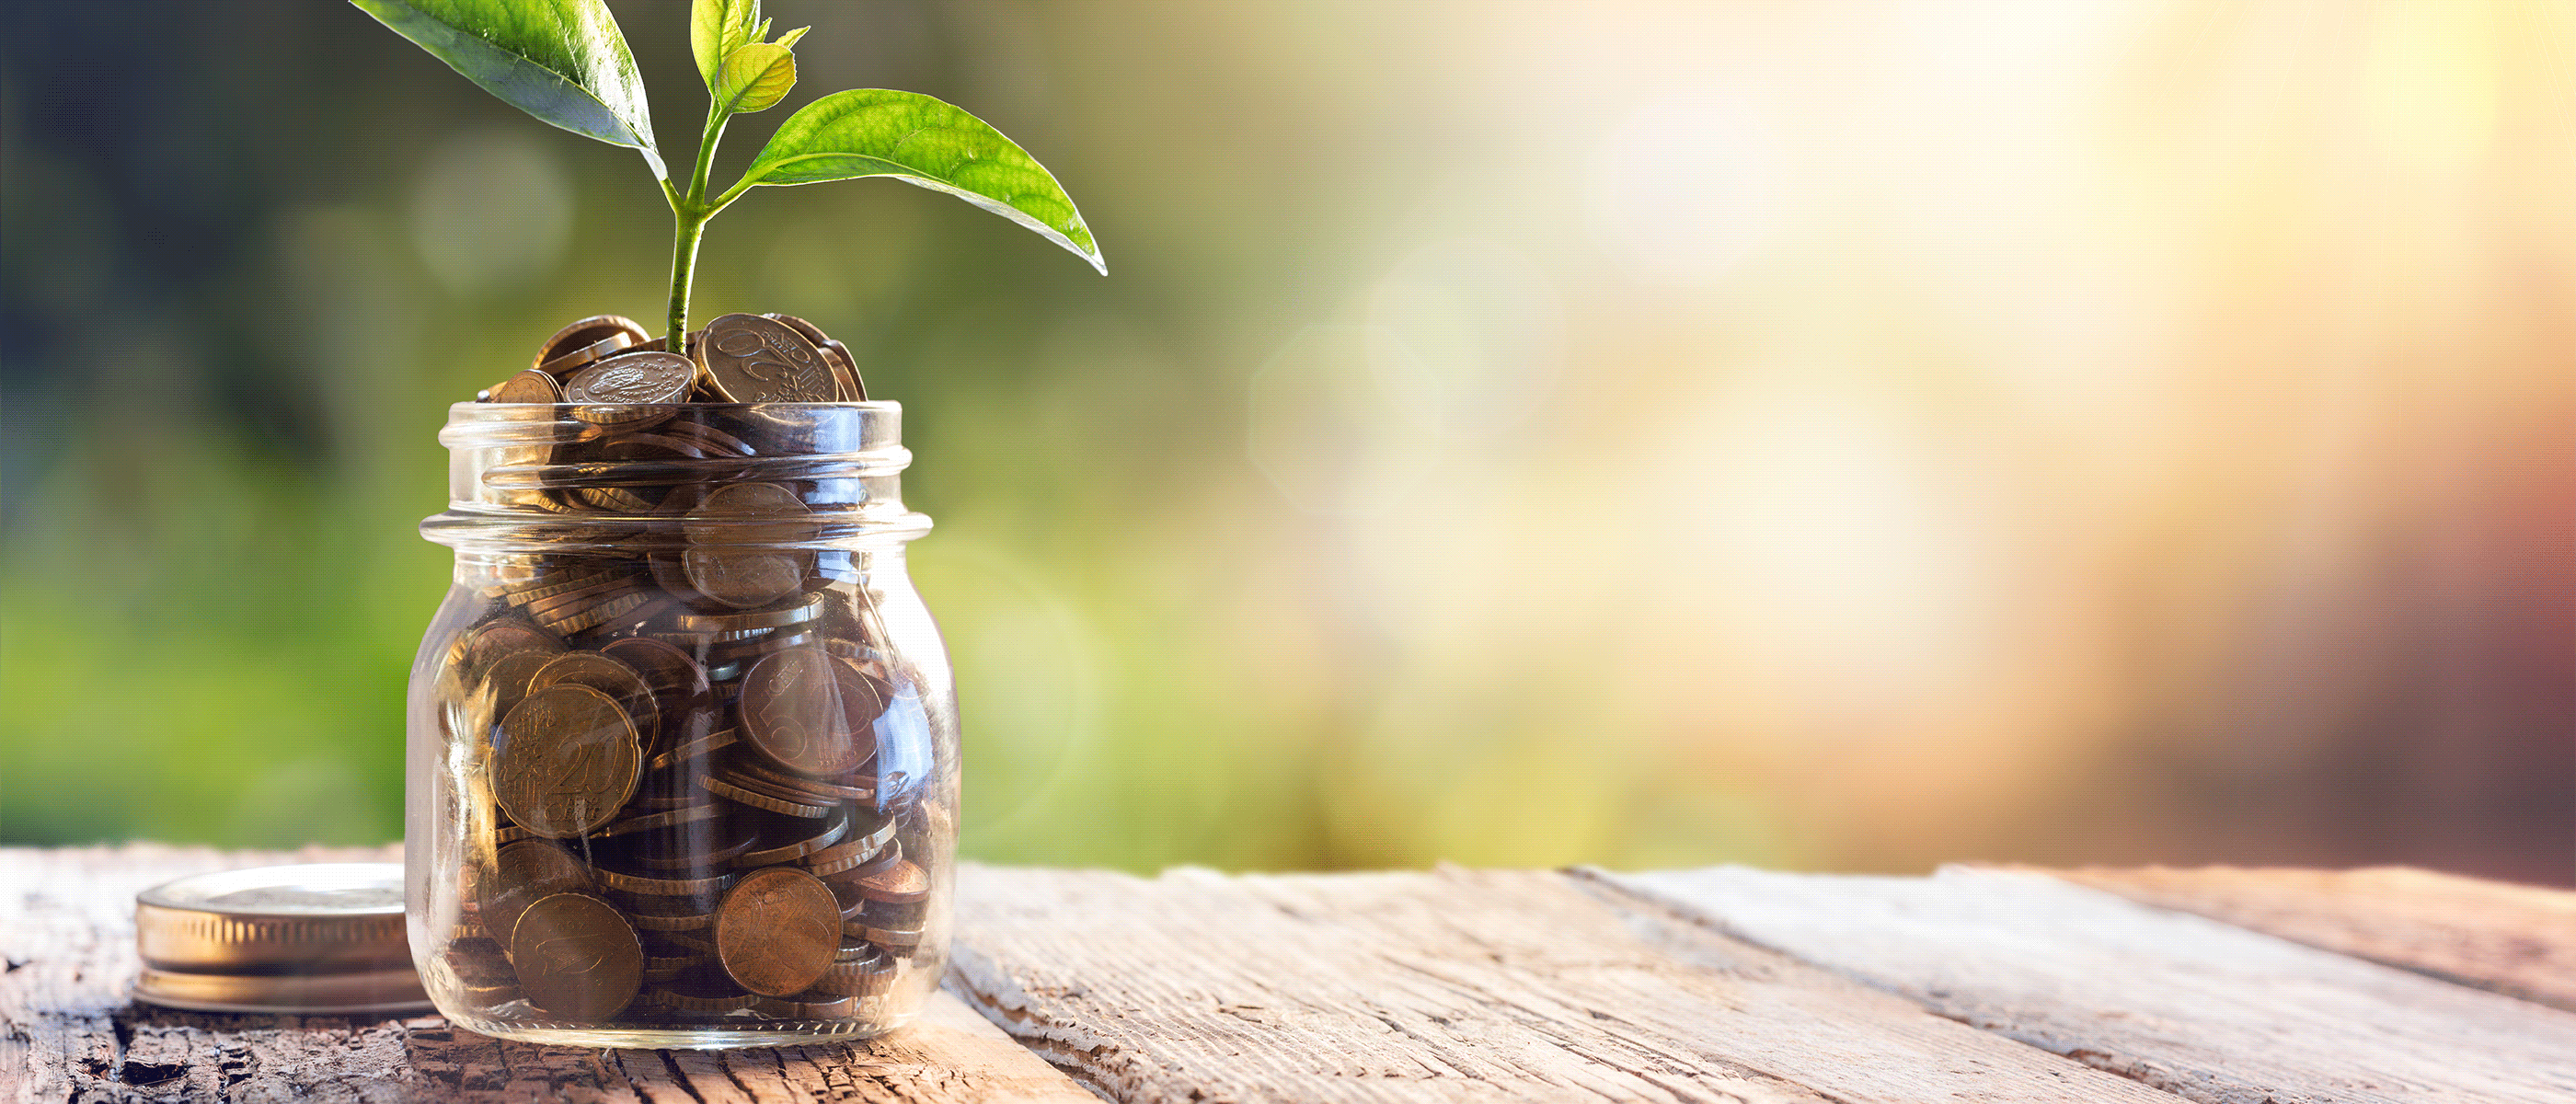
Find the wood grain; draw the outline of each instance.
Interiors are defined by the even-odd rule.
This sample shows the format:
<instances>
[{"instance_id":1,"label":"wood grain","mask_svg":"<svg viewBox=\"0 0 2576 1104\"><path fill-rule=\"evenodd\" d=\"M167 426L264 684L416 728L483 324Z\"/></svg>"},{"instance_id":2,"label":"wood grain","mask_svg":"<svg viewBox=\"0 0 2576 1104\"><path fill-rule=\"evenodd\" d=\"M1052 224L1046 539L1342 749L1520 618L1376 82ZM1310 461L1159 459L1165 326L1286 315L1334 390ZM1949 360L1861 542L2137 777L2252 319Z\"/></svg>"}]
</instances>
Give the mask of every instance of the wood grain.
<instances>
[{"instance_id":1,"label":"wood grain","mask_svg":"<svg viewBox=\"0 0 2576 1104\"><path fill-rule=\"evenodd\" d=\"M507 1043L451 1028L443 1018L283 1017L196 1014L131 1003L126 994L136 970L132 918L134 892L151 884L193 872L282 862L399 860L399 849L231 852L140 845L52 851L0 848L0 1090L0 1099L22 1101L304 1100L509 1102L547 1100L635 1101L668 1104L755 1101L1044 1101L1095 1104L1097 1098L945 993L935 998L914 1027L865 1043L718 1052L599 1050Z\"/></svg>"},{"instance_id":2,"label":"wood grain","mask_svg":"<svg viewBox=\"0 0 2576 1104\"><path fill-rule=\"evenodd\" d=\"M1278 1100L1311 1101L1581 1099L1801 1102L2060 1101L2173 1104L2172 1097L1923 1012L1914 1005L1704 930L1664 910L1554 872L1520 871L1233 877L1182 869L1151 880L1110 873L967 867L961 874L960 939L951 981L1026 1044L1121 1101Z\"/></svg>"},{"instance_id":3,"label":"wood grain","mask_svg":"<svg viewBox=\"0 0 2576 1104\"><path fill-rule=\"evenodd\" d=\"M2576 1011L2576 892L2486 881L2412 868L2388 867L2339 871L2223 867L2094 868L2045 872L2154 906L2197 914L2310 945Z\"/></svg>"},{"instance_id":4,"label":"wood grain","mask_svg":"<svg viewBox=\"0 0 2576 1104\"><path fill-rule=\"evenodd\" d=\"M1949 869L1930 879L1800 876L1716 867L1699 871L1594 877L1685 908L1723 931L1916 1000L1930 1011L2207 1104L2458 1101L2564 1104L2576 1098L2576 1014L2446 983L2193 916L2157 910L2049 877L2005 871Z\"/></svg>"}]
</instances>

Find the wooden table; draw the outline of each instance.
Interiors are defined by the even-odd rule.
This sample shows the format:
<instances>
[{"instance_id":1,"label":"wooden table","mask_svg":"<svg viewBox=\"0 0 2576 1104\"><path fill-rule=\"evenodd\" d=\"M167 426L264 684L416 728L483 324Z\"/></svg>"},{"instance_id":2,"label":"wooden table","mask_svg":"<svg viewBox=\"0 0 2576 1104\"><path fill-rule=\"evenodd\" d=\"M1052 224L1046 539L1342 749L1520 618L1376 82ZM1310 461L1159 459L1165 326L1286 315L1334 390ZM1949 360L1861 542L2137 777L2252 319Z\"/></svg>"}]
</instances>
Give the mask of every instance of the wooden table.
<instances>
[{"instance_id":1,"label":"wooden table","mask_svg":"<svg viewBox=\"0 0 2576 1104\"><path fill-rule=\"evenodd\" d=\"M955 968L919 1026L875 1042L729 1052L599 1051L502 1043L453 1029L435 1015L401 1020L200 1015L131 1004L133 892L190 871L275 862L395 858L397 850L252 853L139 845L117 849L0 850L0 1081L18 1101L225 1099L751 1101L809 1100L1505 1100L2276 1102L2343 1101L2576 1101L2576 895L2399 869L2352 871L1949 869L1925 879L1793 875L1726 867L1651 874L1483 870L1237 877L1183 868L1152 879L1096 872L970 867L962 873Z\"/></svg>"}]
</instances>

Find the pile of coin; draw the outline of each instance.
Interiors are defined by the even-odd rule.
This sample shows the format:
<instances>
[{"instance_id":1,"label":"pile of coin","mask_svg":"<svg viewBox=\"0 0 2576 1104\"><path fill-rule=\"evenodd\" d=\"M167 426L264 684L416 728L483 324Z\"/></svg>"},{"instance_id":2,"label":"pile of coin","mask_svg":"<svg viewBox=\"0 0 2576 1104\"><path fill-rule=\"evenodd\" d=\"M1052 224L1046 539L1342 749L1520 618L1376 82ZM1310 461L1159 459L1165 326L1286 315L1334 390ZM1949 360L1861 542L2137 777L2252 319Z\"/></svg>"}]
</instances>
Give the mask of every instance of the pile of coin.
<instances>
[{"instance_id":1,"label":"pile of coin","mask_svg":"<svg viewBox=\"0 0 2576 1104\"><path fill-rule=\"evenodd\" d=\"M541 347L531 367L476 396L481 401L512 403L637 404L706 403L796 403L865 401L864 385L848 348L805 320L788 314L736 314L722 315L688 336L687 350L666 350L664 340L650 338L638 322L618 315L596 316L567 325Z\"/></svg>"},{"instance_id":2,"label":"pile of coin","mask_svg":"<svg viewBox=\"0 0 2576 1104\"><path fill-rule=\"evenodd\" d=\"M816 542L813 506L862 499L830 478L756 480L757 460L815 452L788 423L736 404L854 400L863 394L846 350L797 318L727 314L690 337L688 356L661 351L630 319L589 318L555 335L532 368L486 393L486 402L563 403L581 431L512 459L549 473L505 500L565 515L544 546L485 557L480 614L445 647L434 691L468 825L457 928L443 955L451 985L480 1011L558 1022L655 1026L720 1018L831 1019L856 1015L923 947L931 880L920 850L945 819L925 779L932 761L919 677L894 649L859 554Z\"/></svg>"}]
</instances>

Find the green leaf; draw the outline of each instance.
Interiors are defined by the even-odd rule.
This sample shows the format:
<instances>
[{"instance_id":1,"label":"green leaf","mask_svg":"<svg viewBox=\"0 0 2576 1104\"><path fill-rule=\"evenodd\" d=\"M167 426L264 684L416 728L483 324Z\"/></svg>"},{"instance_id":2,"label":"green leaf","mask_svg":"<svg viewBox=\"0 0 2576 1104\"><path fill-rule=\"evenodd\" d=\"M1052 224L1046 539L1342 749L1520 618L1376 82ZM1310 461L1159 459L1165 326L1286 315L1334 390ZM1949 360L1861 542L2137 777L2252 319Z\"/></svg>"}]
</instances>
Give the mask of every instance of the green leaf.
<instances>
[{"instance_id":1,"label":"green leaf","mask_svg":"<svg viewBox=\"0 0 2576 1104\"><path fill-rule=\"evenodd\" d=\"M786 47L775 44L754 42L736 49L727 56L719 71L714 93L720 111L726 114L762 111L775 105L785 97L796 82L796 69L793 55Z\"/></svg>"},{"instance_id":2,"label":"green leaf","mask_svg":"<svg viewBox=\"0 0 2576 1104\"><path fill-rule=\"evenodd\" d=\"M431 53L492 94L547 123L606 143L636 148L647 160L657 177L668 177L653 142L644 89L622 32L602 0L350 0L356 6Z\"/></svg>"},{"instance_id":3,"label":"green leaf","mask_svg":"<svg viewBox=\"0 0 2576 1104\"><path fill-rule=\"evenodd\" d=\"M751 41L753 27L760 22L759 0L692 0L690 39L693 57L705 83L711 92L716 88L719 69L723 60L735 49Z\"/></svg>"},{"instance_id":4,"label":"green leaf","mask_svg":"<svg viewBox=\"0 0 2576 1104\"><path fill-rule=\"evenodd\" d=\"M791 48L812 28L808 27L797 28L786 33L776 40L777 45Z\"/></svg>"},{"instance_id":5,"label":"green leaf","mask_svg":"<svg viewBox=\"0 0 2576 1104\"><path fill-rule=\"evenodd\" d=\"M1073 202L1048 171L1020 147L968 112L929 96L896 90L864 89L834 93L804 107L784 121L724 201L755 185L796 185L882 175L948 193L1026 226L1087 260L1105 275L1105 260Z\"/></svg>"}]
</instances>

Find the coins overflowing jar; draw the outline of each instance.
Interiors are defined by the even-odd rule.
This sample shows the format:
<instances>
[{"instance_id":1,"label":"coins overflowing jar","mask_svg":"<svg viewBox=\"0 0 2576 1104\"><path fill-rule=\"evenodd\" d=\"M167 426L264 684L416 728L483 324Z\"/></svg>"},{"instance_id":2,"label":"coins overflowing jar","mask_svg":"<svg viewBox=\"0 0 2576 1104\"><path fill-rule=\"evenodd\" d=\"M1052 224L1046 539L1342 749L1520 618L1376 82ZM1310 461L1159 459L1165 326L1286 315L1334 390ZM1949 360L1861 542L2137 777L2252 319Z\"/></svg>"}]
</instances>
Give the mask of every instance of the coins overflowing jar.
<instances>
[{"instance_id":1,"label":"coins overflowing jar","mask_svg":"<svg viewBox=\"0 0 2576 1104\"><path fill-rule=\"evenodd\" d=\"M930 526L900 501L900 407L888 402L588 402L568 388L563 401L457 403L440 438L451 450L450 507L422 530L455 550L455 578L415 661L408 704L407 906L410 941L425 989L443 1014L471 1031L537 1042L640 1047L728 1047L874 1035L908 1022L939 980L946 952L958 777L952 679L937 628L905 573L905 544Z\"/></svg>"}]
</instances>

